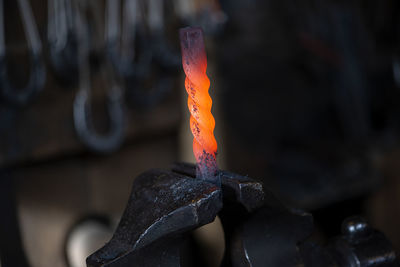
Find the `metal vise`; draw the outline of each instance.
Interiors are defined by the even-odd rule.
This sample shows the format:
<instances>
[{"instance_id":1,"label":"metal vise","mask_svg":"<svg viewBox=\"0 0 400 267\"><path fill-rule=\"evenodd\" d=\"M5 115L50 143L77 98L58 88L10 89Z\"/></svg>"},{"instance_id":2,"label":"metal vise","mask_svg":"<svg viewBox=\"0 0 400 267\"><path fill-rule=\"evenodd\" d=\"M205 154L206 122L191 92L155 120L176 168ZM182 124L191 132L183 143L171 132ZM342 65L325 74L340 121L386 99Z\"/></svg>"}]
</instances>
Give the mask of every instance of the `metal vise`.
<instances>
[{"instance_id":1,"label":"metal vise","mask_svg":"<svg viewBox=\"0 0 400 267\"><path fill-rule=\"evenodd\" d=\"M195 178L195 165L181 163L173 165L172 170L149 170L135 179L129 202L113 237L106 245L87 258L87 267L153 267L157 266L170 267L183 267L181 251L187 237L193 230L214 220L217 214L221 219L225 234L226 245L224 258L221 266L228 267L283 267L287 266L326 267L342 266L347 267L400 266L390 243L381 232L371 229L361 218L350 218L343 224L342 235L322 247L307 240L313 230L313 221L311 215L302 211L289 209L284 206L269 192L264 190L260 183L247 177L223 171L219 173L222 184L221 188L201 180Z\"/></svg>"}]
</instances>

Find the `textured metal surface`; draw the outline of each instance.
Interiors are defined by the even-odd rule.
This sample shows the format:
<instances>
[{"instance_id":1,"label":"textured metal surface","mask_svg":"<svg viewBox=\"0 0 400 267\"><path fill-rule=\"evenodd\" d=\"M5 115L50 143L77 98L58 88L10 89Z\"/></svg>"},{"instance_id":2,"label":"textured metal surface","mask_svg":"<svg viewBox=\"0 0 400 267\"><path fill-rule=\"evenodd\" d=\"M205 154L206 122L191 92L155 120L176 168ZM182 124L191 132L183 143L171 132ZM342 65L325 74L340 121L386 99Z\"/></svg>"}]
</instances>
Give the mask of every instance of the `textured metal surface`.
<instances>
[{"instance_id":1,"label":"textured metal surface","mask_svg":"<svg viewBox=\"0 0 400 267\"><path fill-rule=\"evenodd\" d=\"M172 166L172 171L160 170L151 170L141 175L135 180L129 202L118 228L110 242L86 259L89 267L100 266L160 266L177 267L181 266L181 249L185 242L185 236L198 227L213 221L217 214L221 219L225 235L225 254L221 267L262 267L303 266L312 267L323 266L330 267L339 266L346 267L399 266L392 246L383 234L371 228L359 217L350 218L343 223L342 235L332 240L325 246L313 243L309 239L313 231L313 220L311 214L298 210L287 208L258 182L248 177L220 170L221 189L211 183L195 178L196 168L194 164L177 163Z\"/></svg>"},{"instance_id":2,"label":"textured metal surface","mask_svg":"<svg viewBox=\"0 0 400 267\"><path fill-rule=\"evenodd\" d=\"M188 108L190 112L190 128L193 135L193 152L197 162L196 177L209 181L219 186L221 183L218 173L218 168L216 160L217 148L217 142L214 135L215 120L211 111L212 105L212 100L209 93L210 85L210 80L207 75L207 58L203 30L199 27L187 27L179 30L182 59L182 64L185 75L186 75L185 84L186 91L188 95Z\"/></svg>"},{"instance_id":3,"label":"textured metal surface","mask_svg":"<svg viewBox=\"0 0 400 267\"><path fill-rule=\"evenodd\" d=\"M146 266L180 266L166 264L172 262L179 263L179 247L176 246L179 235L189 231L214 220L218 212L223 207L220 198L220 190L214 185L193 178L162 170L151 170L139 176L134 183L130 199L119 225L111 241L87 259L88 266L126 266L127 261L132 266L141 266L140 261L132 260L140 256L142 262L146 262ZM151 265L151 261L156 261L155 265Z\"/></svg>"},{"instance_id":4,"label":"textured metal surface","mask_svg":"<svg viewBox=\"0 0 400 267\"><path fill-rule=\"evenodd\" d=\"M221 180L222 190L223 194L224 202L235 202L239 203L245 207L248 212L252 211L264 204L264 198L268 198L270 202L273 198L271 193L265 192L260 182L258 182L248 177L236 174L221 170L219 173ZM176 163L171 167L174 172L183 174L192 177L196 177L196 167L194 164L186 163Z\"/></svg>"},{"instance_id":5,"label":"textured metal surface","mask_svg":"<svg viewBox=\"0 0 400 267\"><path fill-rule=\"evenodd\" d=\"M331 242L330 248L338 260L340 266L360 266L364 267L381 266L385 266L389 267L400 266L396 260L396 255L391 244L384 235L368 226L365 220L359 217L350 217L343 222L342 229L342 235Z\"/></svg>"}]
</instances>

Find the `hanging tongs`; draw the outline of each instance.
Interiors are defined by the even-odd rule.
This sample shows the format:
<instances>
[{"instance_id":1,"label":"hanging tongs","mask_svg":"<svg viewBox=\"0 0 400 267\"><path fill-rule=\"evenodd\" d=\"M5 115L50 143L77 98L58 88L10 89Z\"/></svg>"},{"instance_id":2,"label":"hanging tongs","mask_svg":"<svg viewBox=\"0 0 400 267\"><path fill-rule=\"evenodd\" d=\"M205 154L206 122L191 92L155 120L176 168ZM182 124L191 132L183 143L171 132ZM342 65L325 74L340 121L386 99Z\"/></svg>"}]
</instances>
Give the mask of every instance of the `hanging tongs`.
<instances>
[{"instance_id":1,"label":"hanging tongs","mask_svg":"<svg viewBox=\"0 0 400 267\"><path fill-rule=\"evenodd\" d=\"M48 0L48 24L47 37L49 45L50 60L56 76L60 80L65 84L70 85L75 85L78 77L78 43L76 29L76 20L75 16L76 12L76 8L72 1L73 0Z\"/></svg>"},{"instance_id":2,"label":"hanging tongs","mask_svg":"<svg viewBox=\"0 0 400 267\"><path fill-rule=\"evenodd\" d=\"M79 139L90 149L95 152L103 154L109 153L118 149L124 140L125 130L122 91L113 77L110 79L112 84L107 95L107 108L109 119L109 127L108 132L101 134L94 127L91 109L91 65L89 57L90 47L91 41L88 39L90 35L88 27L88 22L83 12L85 10L79 10L77 22L78 35L79 81L79 90L75 98L73 111L75 128ZM109 68L109 64L102 63L102 71L101 75L106 76L113 76Z\"/></svg>"},{"instance_id":3,"label":"hanging tongs","mask_svg":"<svg viewBox=\"0 0 400 267\"><path fill-rule=\"evenodd\" d=\"M122 0L123 5L121 9L121 0L107 0L106 13L106 39L107 53L116 70L125 83L127 99L137 108L147 108L152 107L166 97L172 87L173 77L163 69L158 71L159 65L155 67L155 62L163 62L163 60L157 60L161 53L155 51L155 28L162 29L162 26L158 25L163 23L162 15L163 9L158 7L149 11L150 4L145 1L135 0ZM161 67L168 67L179 63L179 56L172 59ZM122 24L121 26L120 15L122 18ZM168 58L174 58L167 55ZM169 52L165 49L165 53Z\"/></svg>"},{"instance_id":4,"label":"hanging tongs","mask_svg":"<svg viewBox=\"0 0 400 267\"><path fill-rule=\"evenodd\" d=\"M9 103L20 106L28 103L32 98L36 94L43 88L46 75L44 63L42 57L42 46L36 24L34 19L32 10L28 0L16 0L20 11L23 26L26 37L30 60L30 75L27 84L22 88L15 88L11 81L9 79L6 56L5 29L4 0L0 0L0 91L3 98Z\"/></svg>"},{"instance_id":5,"label":"hanging tongs","mask_svg":"<svg viewBox=\"0 0 400 267\"><path fill-rule=\"evenodd\" d=\"M107 0L106 5L106 40L107 54L118 74L123 77L143 77L149 74L152 58L152 53L149 47L149 43L145 35L144 28L139 19L138 4L138 0L122 0L123 4L121 9L121 0ZM121 23L121 17L122 19L122 26Z\"/></svg>"},{"instance_id":6,"label":"hanging tongs","mask_svg":"<svg viewBox=\"0 0 400 267\"><path fill-rule=\"evenodd\" d=\"M155 59L162 67L174 70L180 69L181 65L181 59L180 54L178 50L174 50L168 41L167 36L165 24L166 24L167 18L165 15L165 11L164 0L147 0L147 15L148 25L150 32L152 40L151 44ZM142 13L146 14L146 10ZM146 9L146 6L141 7Z\"/></svg>"}]
</instances>

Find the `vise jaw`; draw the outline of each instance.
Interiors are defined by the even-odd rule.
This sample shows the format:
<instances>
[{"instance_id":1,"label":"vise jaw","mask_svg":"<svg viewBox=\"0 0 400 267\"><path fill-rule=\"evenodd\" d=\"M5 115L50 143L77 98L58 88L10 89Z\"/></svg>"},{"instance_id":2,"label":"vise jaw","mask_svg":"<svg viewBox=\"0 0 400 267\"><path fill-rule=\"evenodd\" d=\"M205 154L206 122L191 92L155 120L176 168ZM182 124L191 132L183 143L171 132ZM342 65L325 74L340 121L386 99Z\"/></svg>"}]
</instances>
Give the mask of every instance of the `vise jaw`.
<instances>
[{"instance_id":1,"label":"vise jaw","mask_svg":"<svg viewBox=\"0 0 400 267\"><path fill-rule=\"evenodd\" d=\"M382 233L372 229L358 217L348 219L343 225L342 235L323 247L308 240L313 230L313 220L311 215L299 210L287 208L258 182L248 177L220 170L221 187L195 177L196 170L193 164L177 163L169 170L152 169L135 178L127 206L112 239L104 246L88 257L86 261L88 267L183 267L181 251L190 233L197 228L213 221L218 214L222 222L225 238L225 254L220 267L289 267L294 266L317 267L400 267L391 244Z\"/></svg>"}]
</instances>

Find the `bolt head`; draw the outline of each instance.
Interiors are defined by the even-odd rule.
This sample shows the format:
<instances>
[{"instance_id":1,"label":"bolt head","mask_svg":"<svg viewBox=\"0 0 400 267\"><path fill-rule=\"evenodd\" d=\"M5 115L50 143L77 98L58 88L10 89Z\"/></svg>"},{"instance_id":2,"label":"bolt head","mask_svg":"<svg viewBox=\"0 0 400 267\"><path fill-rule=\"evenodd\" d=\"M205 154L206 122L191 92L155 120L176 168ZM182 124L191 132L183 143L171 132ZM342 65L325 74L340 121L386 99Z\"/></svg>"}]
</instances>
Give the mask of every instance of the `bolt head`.
<instances>
[{"instance_id":1,"label":"bolt head","mask_svg":"<svg viewBox=\"0 0 400 267\"><path fill-rule=\"evenodd\" d=\"M369 231L369 227L365 219L361 217L357 216L353 216L346 219L344 221L342 225L342 234L351 238L364 237L368 235Z\"/></svg>"}]
</instances>

